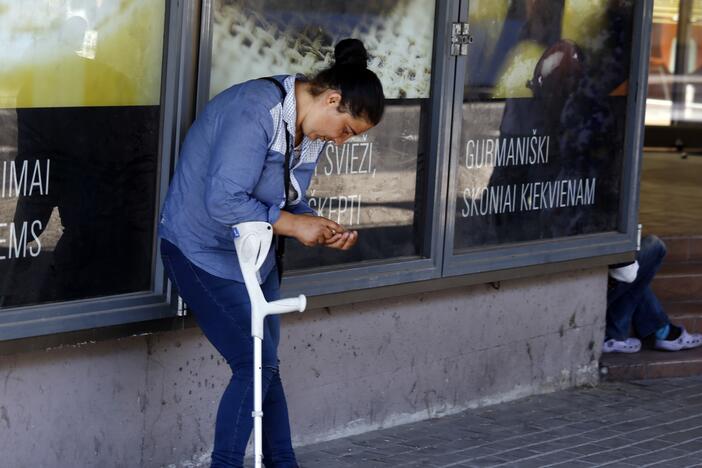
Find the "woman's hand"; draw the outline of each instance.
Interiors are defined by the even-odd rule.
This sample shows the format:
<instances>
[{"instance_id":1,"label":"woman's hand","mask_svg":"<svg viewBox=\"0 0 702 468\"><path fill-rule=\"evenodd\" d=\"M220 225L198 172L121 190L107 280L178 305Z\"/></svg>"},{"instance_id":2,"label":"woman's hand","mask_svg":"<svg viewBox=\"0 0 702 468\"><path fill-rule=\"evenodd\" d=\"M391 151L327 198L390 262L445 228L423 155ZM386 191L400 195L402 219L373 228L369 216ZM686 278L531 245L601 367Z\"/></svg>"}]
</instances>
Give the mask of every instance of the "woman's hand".
<instances>
[{"instance_id":1,"label":"woman's hand","mask_svg":"<svg viewBox=\"0 0 702 468\"><path fill-rule=\"evenodd\" d=\"M282 211L279 220L273 225L274 233L295 238L304 245L310 247L320 245L325 245L333 239L336 243L341 235L346 231L344 227L324 217L307 215L296 215Z\"/></svg>"},{"instance_id":2,"label":"woman's hand","mask_svg":"<svg viewBox=\"0 0 702 468\"><path fill-rule=\"evenodd\" d=\"M277 222L273 225L274 231L277 234L295 238L304 245L310 247L321 245L331 248L342 250L348 250L356 244L358 237L358 231L348 231L341 225L324 217L311 215L295 215L288 212L282 211L280 217Z\"/></svg>"},{"instance_id":3,"label":"woman's hand","mask_svg":"<svg viewBox=\"0 0 702 468\"><path fill-rule=\"evenodd\" d=\"M331 248L343 250L348 250L356 244L358 237L358 231L347 231L336 234L326 241L324 245Z\"/></svg>"},{"instance_id":4,"label":"woman's hand","mask_svg":"<svg viewBox=\"0 0 702 468\"><path fill-rule=\"evenodd\" d=\"M341 235L345 230L342 226L326 218L317 216L297 215L296 223L297 225L295 238L304 245L310 247L318 245L326 245L331 240Z\"/></svg>"}]
</instances>

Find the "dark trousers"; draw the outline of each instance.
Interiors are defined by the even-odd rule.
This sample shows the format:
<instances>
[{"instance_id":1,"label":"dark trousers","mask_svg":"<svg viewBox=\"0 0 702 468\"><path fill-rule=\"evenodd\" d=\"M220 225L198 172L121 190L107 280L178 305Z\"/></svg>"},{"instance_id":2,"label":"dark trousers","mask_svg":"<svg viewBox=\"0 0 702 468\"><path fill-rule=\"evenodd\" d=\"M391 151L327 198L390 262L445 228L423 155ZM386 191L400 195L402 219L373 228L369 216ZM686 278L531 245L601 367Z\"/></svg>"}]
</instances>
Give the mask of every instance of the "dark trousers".
<instances>
[{"instance_id":1,"label":"dark trousers","mask_svg":"<svg viewBox=\"0 0 702 468\"><path fill-rule=\"evenodd\" d=\"M668 317L665 313L658 299L653 292L650 285L664 258L666 251L664 243L655 236L647 236L642 240L641 249L636 256L639 266L637 277L632 283L617 282L608 292L607 298L608 304L606 316L606 339L625 340L629 335L629 331L632 325L639 337L644 338L649 336L662 327L669 323Z\"/></svg>"},{"instance_id":2,"label":"dark trousers","mask_svg":"<svg viewBox=\"0 0 702 468\"><path fill-rule=\"evenodd\" d=\"M220 401L216 422L214 449L212 455L212 467L242 467L246 446L253 428L252 410L253 404L253 339L251 335L250 303L244 283L215 277L193 264L171 243L161 238L161 255L165 269L174 286L192 311L197 322L206 336L231 367L233 375ZM266 317L262 350L263 376L263 454L266 467L293 468L297 466L291 442L287 405L279 372L277 350L280 334L280 318L273 315ZM279 285L276 269L267 276L261 287L267 301L279 299Z\"/></svg>"}]
</instances>

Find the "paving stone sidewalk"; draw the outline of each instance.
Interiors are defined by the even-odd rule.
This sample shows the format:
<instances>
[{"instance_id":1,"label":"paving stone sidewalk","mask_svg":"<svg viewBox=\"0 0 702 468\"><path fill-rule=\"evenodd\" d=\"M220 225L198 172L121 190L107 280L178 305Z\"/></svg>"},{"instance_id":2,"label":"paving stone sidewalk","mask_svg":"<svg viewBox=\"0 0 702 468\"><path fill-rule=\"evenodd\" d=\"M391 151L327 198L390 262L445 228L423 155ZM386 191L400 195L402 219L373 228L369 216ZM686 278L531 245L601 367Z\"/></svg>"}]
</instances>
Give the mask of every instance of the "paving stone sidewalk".
<instances>
[{"instance_id":1,"label":"paving stone sidewalk","mask_svg":"<svg viewBox=\"0 0 702 468\"><path fill-rule=\"evenodd\" d=\"M702 376L687 378L601 384L595 388L582 388L526 398L513 402L471 410L458 414L299 448L297 452L301 468L392 467L588 467L597 466L620 467L685 467L702 466Z\"/></svg>"}]
</instances>

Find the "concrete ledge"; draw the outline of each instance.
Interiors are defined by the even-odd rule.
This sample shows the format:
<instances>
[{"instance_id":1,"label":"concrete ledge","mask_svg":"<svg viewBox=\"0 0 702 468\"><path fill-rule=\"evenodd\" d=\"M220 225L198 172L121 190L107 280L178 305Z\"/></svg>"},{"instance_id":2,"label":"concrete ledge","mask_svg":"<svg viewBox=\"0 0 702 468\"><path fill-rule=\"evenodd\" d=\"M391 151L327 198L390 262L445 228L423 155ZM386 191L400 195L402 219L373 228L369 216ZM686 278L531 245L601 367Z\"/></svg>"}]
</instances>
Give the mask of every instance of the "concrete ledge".
<instances>
[{"instance_id":1,"label":"concrete ledge","mask_svg":"<svg viewBox=\"0 0 702 468\"><path fill-rule=\"evenodd\" d=\"M313 310L301 315L285 317L280 352L296 445L303 445L443 415L539 393L597 382L597 364L604 326L606 269L597 269L505 282L498 288L481 285ZM205 464L212 444L214 417L221 392L231 376L229 368L197 328L5 356L0 363L0 446L6 466L128 466L133 467L196 466Z\"/></svg>"}]
</instances>

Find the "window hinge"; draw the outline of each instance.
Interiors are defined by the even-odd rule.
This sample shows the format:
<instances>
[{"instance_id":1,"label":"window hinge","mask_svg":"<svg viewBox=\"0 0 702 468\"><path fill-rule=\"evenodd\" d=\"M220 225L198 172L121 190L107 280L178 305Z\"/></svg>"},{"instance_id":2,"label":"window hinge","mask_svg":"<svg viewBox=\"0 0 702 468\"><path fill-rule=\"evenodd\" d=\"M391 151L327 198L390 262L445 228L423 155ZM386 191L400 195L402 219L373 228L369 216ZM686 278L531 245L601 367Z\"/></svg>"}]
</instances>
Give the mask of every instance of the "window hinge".
<instances>
[{"instance_id":1,"label":"window hinge","mask_svg":"<svg viewBox=\"0 0 702 468\"><path fill-rule=\"evenodd\" d=\"M469 34L470 29L469 24L465 22L456 22L452 23L451 34L451 56L466 56L468 53L468 45L473 42L473 37Z\"/></svg>"}]
</instances>

